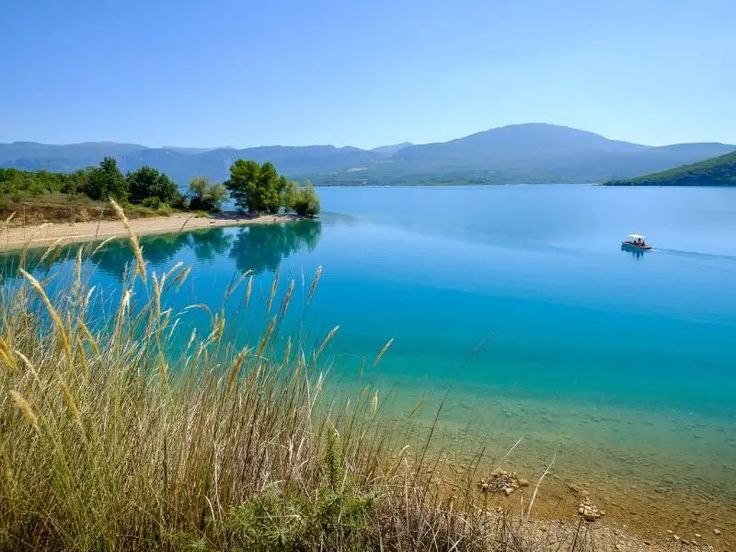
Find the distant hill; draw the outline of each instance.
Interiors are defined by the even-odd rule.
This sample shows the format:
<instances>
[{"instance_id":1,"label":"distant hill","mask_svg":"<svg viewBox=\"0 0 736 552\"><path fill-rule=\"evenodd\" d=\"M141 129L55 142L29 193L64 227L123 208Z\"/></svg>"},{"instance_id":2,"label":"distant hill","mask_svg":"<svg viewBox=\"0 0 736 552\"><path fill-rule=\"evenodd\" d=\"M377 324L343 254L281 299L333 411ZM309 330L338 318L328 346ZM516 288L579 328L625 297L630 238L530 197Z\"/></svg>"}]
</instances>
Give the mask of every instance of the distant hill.
<instances>
[{"instance_id":1,"label":"distant hill","mask_svg":"<svg viewBox=\"0 0 736 552\"><path fill-rule=\"evenodd\" d=\"M540 123L529 123L492 129L446 142L417 145L406 143L378 147L371 150L327 145L307 146L269 146L241 149L227 147L210 149L169 147L156 148L110 142L94 142L66 145L49 145L26 142L0 144L0 167L70 171L98 163L105 155L115 157L122 170L126 171L149 165L165 172L183 186L194 176L203 175L219 181L227 178L229 165L238 158L273 162L282 173L291 178L302 180L309 179L320 185L422 184L586 183L628 178L704 160L736 150L736 146L714 143L677 144L669 146L655 147L613 140L582 130Z\"/></svg>"},{"instance_id":2,"label":"distant hill","mask_svg":"<svg viewBox=\"0 0 736 552\"><path fill-rule=\"evenodd\" d=\"M404 142L396 144L381 146L371 149L372 152L384 154L388 155L392 155L400 150L415 145L410 142Z\"/></svg>"},{"instance_id":3,"label":"distant hill","mask_svg":"<svg viewBox=\"0 0 736 552\"><path fill-rule=\"evenodd\" d=\"M70 172L86 166L98 164L103 157L110 156L117 158L122 158L140 151L149 149L141 145L110 142L89 142L66 145L49 145L31 142L16 142L8 144L0 144L0 167L10 167L33 170L38 169L60 172Z\"/></svg>"},{"instance_id":4,"label":"distant hill","mask_svg":"<svg viewBox=\"0 0 736 552\"><path fill-rule=\"evenodd\" d=\"M605 183L611 185L667 186L736 186L736 151L728 154L672 169L625 180L616 180Z\"/></svg>"}]
</instances>

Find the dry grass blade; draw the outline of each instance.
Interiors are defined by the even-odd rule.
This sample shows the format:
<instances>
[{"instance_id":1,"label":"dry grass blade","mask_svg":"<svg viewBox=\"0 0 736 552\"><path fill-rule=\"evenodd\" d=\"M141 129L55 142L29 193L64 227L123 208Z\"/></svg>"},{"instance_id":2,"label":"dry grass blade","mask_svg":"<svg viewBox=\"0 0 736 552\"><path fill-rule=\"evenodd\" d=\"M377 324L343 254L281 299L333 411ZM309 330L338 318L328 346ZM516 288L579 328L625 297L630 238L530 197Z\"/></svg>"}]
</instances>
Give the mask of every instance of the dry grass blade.
<instances>
[{"instance_id":1,"label":"dry grass blade","mask_svg":"<svg viewBox=\"0 0 736 552\"><path fill-rule=\"evenodd\" d=\"M6 230L10 223L17 213L17 211L12 211L9 216L4 220L2 228L0 228L0 234Z\"/></svg>"},{"instance_id":2,"label":"dry grass blade","mask_svg":"<svg viewBox=\"0 0 736 552\"><path fill-rule=\"evenodd\" d=\"M235 281L230 283L225 293L225 298L230 297L245 279L252 276L252 270L247 270L241 274Z\"/></svg>"},{"instance_id":3,"label":"dry grass blade","mask_svg":"<svg viewBox=\"0 0 736 552\"><path fill-rule=\"evenodd\" d=\"M248 279L248 280L245 293L244 298L245 307L247 308L249 304L252 292L253 282L253 276L251 275Z\"/></svg>"},{"instance_id":4,"label":"dry grass blade","mask_svg":"<svg viewBox=\"0 0 736 552\"><path fill-rule=\"evenodd\" d=\"M11 372L15 372L17 369L17 363L15 360L13 352L8 342L0 335L0 359L4 361L7 366L11 369Z\"/></svg>"},{"instance_id":5,"label":"dry grass blade","mask_svg":"<svg viewBox=\"0 0 736 552\"><path fill-rule=\"evenodd\" d=\"M556 459L556 451L552 460L538 480L536 485L526 513L527 519L530 517L533 505L537 495L540 486L545 476L548 474Z\"/></svg>"},{"instance_id":6,"label":"dry grass blade","mask_svg":"<svg viewBox=\"0 0 736 552\"><path fill-rule=\"evenodd\" d=\"M133 231L127 218L122 208L112 199L109 200L116 214L123 224L128 234L132 249L136 264L136 272L145 284L147 280L147 275L141 247L137 236Z\"/></svg>"},{"instance_id":7,"label":"dry grass blade","mask_svg":"<svg viewBox=\"0 0 736 552\"><path fill-rule=\"evenodd\" d=\"M111 236L99 243L91 253L91 257L95 255L107 245L111 240L115 239L115 237Z\"/></svg>"},{"instance_id":8,"label":"dry grass blade","mask_svg":"<svg viewBox=\"0 0 736 552\"><path fill-rule=\"evenodd\" d=\"M230 370L228 375L227 386L227 390L229 394L233 389L239 375L245 359L249 352L249 348L245 347L236 357L233 362Z\"/></svg>"},{"instance_id":9,"label":"dry grass blade","mask_svg":"<svg viewBox=\"0 0 736 552\"><path fill-rule=\"evenodd\" d=\"M40 380L37 372L33 364L26 355L16 349L14 352L17 357L24 363L27 369L31 374L36 383L40 384Z\"/></svg>"},{"instance_id":10,"label":"dry grass blade","mask_svg":"<svg viewBox=\"0 0 736 552\"><path fill-rule=\"evenodd\" d=\"M393 344L394 338L389 339L376 356L372 364L372 368L376 368L381 361L384 355L388 350L391 346Z\"/></svg>"},{"instance_id":11,"label":"dry grass blade","mask_svg":"<svg viewBox=\"0 0 736 552\"><path fill-rule=\"evenodd\" d=\"M495 465L494 470L499 470L503 462L516 448L522 441L524 437L520 437L509 449L501 458L498 462L496 466Z\"/></svg>"},{"instance_id":12,"label":"dry grass blade","mask_svg":"<svg viewBox=\"0 0 736 552\"><path fill-rule=\"evenodd\" d=\"M193 214L191 215L189 215L184 221L178 231L180 233L182 232L187 224L194 216Z\"/></svg>"},{"instance_id":13,"label":"dry grass blade","mask_svg":"<svg viewBox=\"0 0 736 552\"><path fill-rule=\"evenodd\" d=\"M291 280L286 292L282 300L281 306L279 310L278 319L281 320L286 314L292 296L295 290L296 285L294 280Z\"/></svg>"},{"instance_id":14,"label":"dry grass blade","mask_svg":"<svg viewBox=\"0 0 736 552\"><path fill-rule=\"evenodd\" d=\"M319 265L316 270L315 274L310 285L307 297L307 304L311 303L315 293L323 271L322 265Z\"/></svg>"},{"instance_id":15,"label":"dry grass blade","mask_svg":"<svg viewBox=\"0 0 736 552\"><path fill-rule=\"evenodd\" d=\"M39 426L38 419L30 405L21 394L15 391L10 391L10 395L17 408L26 420L36 431L40 431Z\"/></svg>"},{"instance_id":16,"label":"dry grass blade","mask_svg":"<svg viewBox=\"0 0 736 552\"><path fill-rule=\"evenodd\" d=\"M26 257L29 249L33 244L33 242L37 235L40 234L43 229L49 226L49 223L44 223L34 228L30 235L25 240L21 253L19 261L19 267L26 267Z\"/></svg>"},{"instance_id":17,"label":"dry grass blade","mask_svg":"<svg viewBox=\"0 0 736 552\"><path fill-rule=\"evenodd\" d=\"M99 356L100 354L99 348L96 339L94 338L85 322L80 318L78 320L78 326L84 337L89 342L93 349L96 356Z\"/></svg>"},{"instance_id":18,"label":"dry grass blade","mask_svg":"<svg viewBox=\"0 0 736 552\"><path fill-rule=\"evenodd\" d=\"M62 389L66 405L68 409L70 415L75 421L80 422L80 415L79 410L75 401L74 400L70 390L63 378L60 376L58 376L58 382Z\"/></svg>"},{"instance_id":19,"label":"dry grass blade","mask_svg":"<svg viewBox=\"0 0 736 552\"><path fill-rule=\"evenodd\" d=\"M331 330L328 333L320 345L315 355L315 358L318 358L323 352L333 339L340 327L341 326L337 325Z\"/></svg>"},{"instance_id":20,"label":"dry grass blade","mask_svg":"<svg viewBox=\"0 0 736 552\"><path fill-rule=\"evenodd\" d=\"M9 227L10 223L16 215L17 211L14 211L10 213L10 214L4 221L2 227L0 227L0 236L4 233L7 228Z\"/></svg>"},{"instance_id":21,"label":"dry grass blade","mask_svg":"<svg viewBox=\"0 0 736 552\"><path fill-rule=\"evenodd\" d=\"M256 352L256 356L262 356L266 349L270 341L273 334L274 329L276 325L277 319L274 317L270 319L270 320L265 330L262 335L261 339L258 345Z\"/></svg>"},{"instance_id":22,"label":"dry grass blade","mask_svg":"<svg viewBox=\"0 0 736 552\"><path fill-rule=\"evenodd\" d=\"M279 270L277 269L274 275L269 296L267 303L267 307L266 311L268 315L271 313L273 303L278 287L280 276Z\"/></svg>"},{"instance_id":23,"label":"dry grass blade","mask_svg":"<svg viewBox=\"0 0 736 552\"><path fill-rule=\"evenodd\" d=\"M53 322L60 342L64 351L69 367L73 367L70 339L61 318L49 299L43 288L36 278L21 268L19 271L30 284L33 289L37 292L45 306L49 315Z\"/></svg>"},{"instance_id":24,"label":"dry grass blade","mask_svg":"<svg viewBox=\"0 0 736 552\"><path fill-rule=\"evenodd\" d=\"M38 262L39 264L43 262L61 243L64 239L64 237L59 237L54 243L50 245L39 259Z\"/></svg>"},{"instance_id":25,"label":"dry grass blade","mask_svg":"<svg viewBox=\"0 0 736 552\"><path fill-rule=\"evenodd\" d=\"M84 246L79 246L77 249L76 260L75 258L74 281L74 289L78 290L81 288L82 274L82 261Z\"/></svg>"}]
</instances>

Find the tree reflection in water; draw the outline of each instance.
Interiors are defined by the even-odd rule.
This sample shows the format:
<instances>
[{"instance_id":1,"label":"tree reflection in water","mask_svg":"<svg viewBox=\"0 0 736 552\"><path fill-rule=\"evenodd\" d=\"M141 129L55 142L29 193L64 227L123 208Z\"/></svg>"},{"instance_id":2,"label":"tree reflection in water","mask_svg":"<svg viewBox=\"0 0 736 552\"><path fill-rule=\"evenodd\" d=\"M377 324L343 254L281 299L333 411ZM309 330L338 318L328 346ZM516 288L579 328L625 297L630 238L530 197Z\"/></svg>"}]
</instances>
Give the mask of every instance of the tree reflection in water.
<instances>
[{"instance_id":1,"label":"tree reflection in water","mask_svg":"<svg viewBox=\"0 0 736 552\"><path fill-rule=\"evenodd\" d=\"M198 262L209 262L227 254L235 263L238 270L243 272L249 270L256 274L266 271L275 271L283 260L293 253L304 248L310 251L316 247L321 234L321 225L320 221L304 220L284 224L256 225L231 229L221 227L205 230L148 236L141 239L144 257L150 270L163 270L182 257L181 253L187 248L191 250ZM128 239L117 239L109 242L90 258L89 253L96 249L97 243L85 244L85 262L121 282L132 267L133 258ZM60 248L51 255L45 255L46 248L31 249L26 253L25 266L31 271L38 274L47 274L53 266L66 261L69 266L73 264L79 244L72 244ZM14 279L19 276L20 256L17 252L0 256L0 282L7 279Z\"/></svg>"},{"instance_id":2,"label":"tree reflection in water","mask_svg":"<svg viewBox=\"0 0 736 552\"><path fill-rule=\"evenodd\" d=\"M234 260L238 269L243 272L250 270L256 274L266 271L275 271L279 266L282 260L298 250L305 248L310 251L316 247L321 234L321 221L304 220L281 225L256 225L239 228L229 255Z\"/></svg>"},{"instance_id":3,"label":"tree reflection in water","mask_svg":"<svg viewBox=\"0 0 736 552\"><path fill-rule=\"evenodd\" d=\"M191 245L197 261L211 261L227 252L231 246L233 239L232 235L225 232L225 228L215 228L209 230L199 231L195 231L190 234L191 238Z\"/></svg>"},{"instance_id":4,"label":"tree reflection in water","mask_svg":"<svg viewBox=\"0 0 736 552\"><path fill-rule=\"evenodd\" d=\"M144 258L150 269L157 269L171 263L173 259L190 241L189 233L178 233L149 236L142 240ZM112 241L95 254L92 260L94 266L101 271L110 275L119 280L123 279L128 269L133 264L132 252L128 240L123 239Z\"/></svg>"}]
</instances>

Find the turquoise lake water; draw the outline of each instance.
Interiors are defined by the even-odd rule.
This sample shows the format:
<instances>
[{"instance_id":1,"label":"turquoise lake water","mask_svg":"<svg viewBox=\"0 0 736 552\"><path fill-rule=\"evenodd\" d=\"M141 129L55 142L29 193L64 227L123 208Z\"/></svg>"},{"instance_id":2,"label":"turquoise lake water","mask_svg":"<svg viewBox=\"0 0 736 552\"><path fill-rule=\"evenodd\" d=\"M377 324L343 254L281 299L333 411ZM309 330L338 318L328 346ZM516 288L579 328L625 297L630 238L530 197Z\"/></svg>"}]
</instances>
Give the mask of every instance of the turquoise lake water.
<instances>
[{"instance_id":1,"label":"turquoise lake water","mask_svg":"<svg viewBox=\"0 0 736 552\"><path fill-rule=\"evenodd\" d=\"M193 266L190 281L166 303L176 309L194 302L220 308L226 287L245 270L255 270L254 301L263 305L277 268L283 290L292 277L299 286L289 324L311 344L337 324L341 327L331 347L334 380L348 388L376 383L396 413L408 411L421 399L429 412L445 398L442 432L502 452L522 436L523 441L515 452L520 464L543 467L555 451L559 471L659 486L682 482L702 494L736 502L736 189L622 188L550 185L536 186L470 187L322 188L323 220L274 227L226 228L141 239L150 267L160 271L179 259ZM96 257L91 283L113 298L129 253L124 245L112 244ZM654 249L640 256L621 250L620 240L632 231L646 234ZM325 269L313 304L303 308L305 289L318 265ZM243 320L237 324L240 337L256 335L260 322ZM372 359L390 337L395 341L379 365L371 369ZM241 292L223 304L232 317L241 310ZM182 326L206 323L205 315L192 312L182 318Z\"/></svg>"}]
</instances>

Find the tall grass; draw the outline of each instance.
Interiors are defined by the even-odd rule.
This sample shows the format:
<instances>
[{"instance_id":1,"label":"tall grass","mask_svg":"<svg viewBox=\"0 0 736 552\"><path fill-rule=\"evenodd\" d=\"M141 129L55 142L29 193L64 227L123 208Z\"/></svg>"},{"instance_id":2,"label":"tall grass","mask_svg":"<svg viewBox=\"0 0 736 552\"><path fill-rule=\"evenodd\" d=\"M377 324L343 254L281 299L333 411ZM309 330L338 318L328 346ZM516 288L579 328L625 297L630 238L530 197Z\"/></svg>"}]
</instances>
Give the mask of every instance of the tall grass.
<instances>
[{"instance_id":1,"label":"tall grass","mask_svg":"<svg viewBox=\"0 0 736 552\"><path fill-rule=\"evenodd\" d=\"M73 283L49 298L46 283L23 271L24 284L4 287L0 301L0 550L368 550L569 550L572 541L579 551L586 541L575 532L539 533L524 521L496 511L476 489L476 464L449 481L437 455L427 454L432 432L417 437L407 428L384 419L378 394L370 389L339 403L325 396L324 360L337 327L311 349L296 340L277 350L275 337L295 286L278 299L276 285L269 300L269 320L262 335L240 350L222 340L228 322L222 314L213 315L209 333L192 337L175 355L169 345L178 331L177 314L162 307L162 296L187 278L188 270L178 264L165 274L148 274L139 244L131 232L136 267L114 309L99 320L89 310L91 292L83 282L80 252ZM306 291L312 301L321 269ZM131 289L146 300L132 301ZM249 278L244 296L250 297L252 282ZM388 353L390 340L374 361Z\"/></svg>"}]
</instances>

